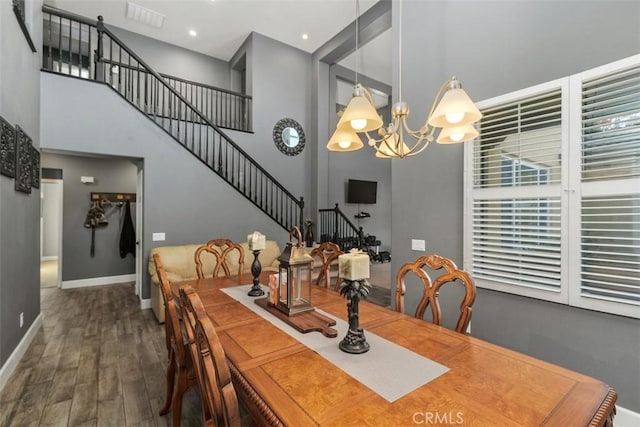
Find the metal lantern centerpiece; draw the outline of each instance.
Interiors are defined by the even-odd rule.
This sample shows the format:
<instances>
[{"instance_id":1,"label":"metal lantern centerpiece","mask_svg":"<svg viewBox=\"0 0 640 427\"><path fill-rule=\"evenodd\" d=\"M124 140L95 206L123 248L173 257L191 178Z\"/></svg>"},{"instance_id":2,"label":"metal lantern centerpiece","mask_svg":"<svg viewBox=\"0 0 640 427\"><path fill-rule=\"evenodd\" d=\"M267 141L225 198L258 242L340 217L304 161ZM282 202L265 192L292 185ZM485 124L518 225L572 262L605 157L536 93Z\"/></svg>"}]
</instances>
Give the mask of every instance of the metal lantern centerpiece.
<instances>
[{"instance_id":1,"label":"metal lantern centerpiece","mask_svg":"<svg viewBox=\"0 0 640 427\"><path fill-rule=\"evenodd\" d=\"M313 310L315 310L311 304L311 273L313 258L307 253L303 239L299 228L295 226L290 230L289 237L289 241L286 247L278 259L279 263L279 270L277 292L277 308L288 316L291 316ZM297 243L293 242L294 233Z\"/></svg>"}]
</instances>

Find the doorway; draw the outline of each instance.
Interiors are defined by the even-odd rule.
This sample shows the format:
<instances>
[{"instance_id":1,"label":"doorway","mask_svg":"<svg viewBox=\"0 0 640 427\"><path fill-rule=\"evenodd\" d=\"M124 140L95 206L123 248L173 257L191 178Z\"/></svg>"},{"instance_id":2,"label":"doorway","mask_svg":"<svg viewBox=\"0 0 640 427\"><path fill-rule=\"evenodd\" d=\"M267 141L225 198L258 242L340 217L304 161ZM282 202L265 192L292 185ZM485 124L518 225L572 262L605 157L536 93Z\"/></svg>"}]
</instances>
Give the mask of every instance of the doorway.
<instances>
[{"instance_id":1,"label":"doorway","mask_svg":"<svg viewBox=\"0 0 640 427\"><path fill-rule=\"evenodd\" d=\"M41 182L41 203L40 228L41 232L40 245L40 255L41 259L40 274L40 282L41 288L56 287L60 287L62 274L62 230L63 208L63 181L60 179L45 179L43 178Z\"/></svg>"}]
</instances>

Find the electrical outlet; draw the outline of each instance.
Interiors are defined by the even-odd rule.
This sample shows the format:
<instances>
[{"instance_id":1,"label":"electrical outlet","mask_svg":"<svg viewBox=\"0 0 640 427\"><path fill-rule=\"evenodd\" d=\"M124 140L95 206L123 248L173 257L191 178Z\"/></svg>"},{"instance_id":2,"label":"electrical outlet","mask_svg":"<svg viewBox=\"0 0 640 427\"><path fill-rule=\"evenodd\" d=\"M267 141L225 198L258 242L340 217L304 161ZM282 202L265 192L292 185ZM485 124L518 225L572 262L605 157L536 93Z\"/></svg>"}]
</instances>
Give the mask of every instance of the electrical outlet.
<instances>
[{"instance_id":1,"label":"electrical outlet","mask_svg":"<svg viewBox=\"0 0 640 427\"><path fill-rule=\"evenodd\" d=\"M24 325L24 314L22 311L19 316L19 321L20 327L21 329Z\"/></svg>"},{"instance_id":2,"label":"electrical outlet","mask_svg":"<svg viewBox=\"0 0 640 427\"><path fill-rule=\"evenodd\" d=\"M425 240L413 239L411 241L411 249L415 251L425 251L426 247Z\"/></svg>"},{"instance_id":3,"label":"electrical outlet","mask_svg":"<svg viewBox=\"0 0 640 427\"><path fill-rule=\"evenodd\" d=\"M152 233L152 241L165 241L165 233Z\"/></svg>"}]
</instances>

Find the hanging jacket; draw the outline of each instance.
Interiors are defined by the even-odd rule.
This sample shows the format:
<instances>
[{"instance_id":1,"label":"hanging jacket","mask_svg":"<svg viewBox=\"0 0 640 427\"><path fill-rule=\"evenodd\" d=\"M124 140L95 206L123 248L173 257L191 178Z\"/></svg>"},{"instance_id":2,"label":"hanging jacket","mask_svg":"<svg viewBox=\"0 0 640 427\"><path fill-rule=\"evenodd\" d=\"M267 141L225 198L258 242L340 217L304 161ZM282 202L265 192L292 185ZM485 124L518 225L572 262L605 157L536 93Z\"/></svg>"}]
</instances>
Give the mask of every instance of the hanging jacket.
<instances>
[{"instance_id":1,"label":"hanging jacket","mask_svg":"<svg viewBox=\"0 0 640 427\"><path fill-rule=\"evenodd\" d=\"M136 237L135 230L131 215L130 202L126 201L124 209L124 218L121 231L119 246L120 254L121 258L126 258L127 253L131 253L135 259L136 243Z\"/></svg>"}]
</instances>

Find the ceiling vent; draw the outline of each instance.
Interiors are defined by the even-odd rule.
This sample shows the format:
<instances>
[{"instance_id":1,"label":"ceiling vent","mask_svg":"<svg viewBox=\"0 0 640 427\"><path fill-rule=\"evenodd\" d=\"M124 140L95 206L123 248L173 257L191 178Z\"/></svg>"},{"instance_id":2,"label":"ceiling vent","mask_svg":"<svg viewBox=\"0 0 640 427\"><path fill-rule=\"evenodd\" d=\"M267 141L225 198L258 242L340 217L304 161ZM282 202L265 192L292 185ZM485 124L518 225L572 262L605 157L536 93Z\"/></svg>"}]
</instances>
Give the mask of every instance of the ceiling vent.
<instances>
[{"instance_id":1,"label":"ceiling vent","mask_svg":"<svg viewBox=\"0 0 640 427\"><path fill-rule=\"evenodd\" d=\"M161 28L163 25L166 16L131 2L127 2L126 13L126 17L128 18L156 28Z\"/></svg>"}]
</instances>

